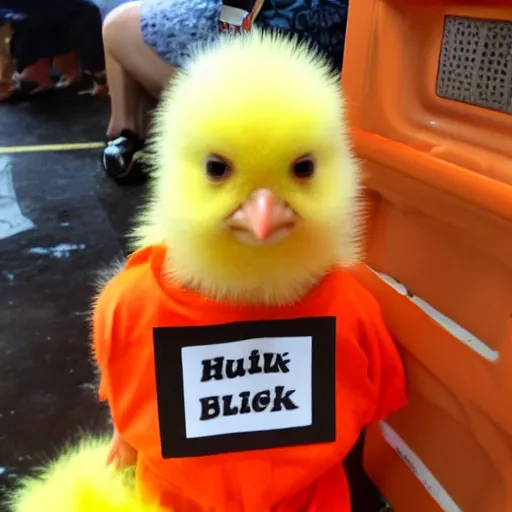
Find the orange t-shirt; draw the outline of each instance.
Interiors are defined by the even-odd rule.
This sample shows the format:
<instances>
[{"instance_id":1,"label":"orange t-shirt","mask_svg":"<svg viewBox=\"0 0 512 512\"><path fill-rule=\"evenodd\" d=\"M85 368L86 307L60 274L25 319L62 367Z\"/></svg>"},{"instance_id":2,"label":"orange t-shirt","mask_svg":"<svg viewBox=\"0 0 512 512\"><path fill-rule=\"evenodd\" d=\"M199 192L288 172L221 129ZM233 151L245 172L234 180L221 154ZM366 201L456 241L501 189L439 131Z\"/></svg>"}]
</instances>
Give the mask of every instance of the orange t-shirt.
<instances>
[{"instance_id":1,"label":"orange t-shirt","mask_svg":"<svg viewBox=\"0 0 512 512\"><path fill-rule=\"evenodd\" d=\"M362 428L371 422L384 418L406 403L404 370L397 350L385 327L376 301L350 274L342 270L333 271L298 304L285 307L253 307L216 303L168 282L162 272L166 251L163 246L144 248L130 257L124 269L112 279L101 294L94 313L94 348L101 375L100 398L109 402L113 420L122 438L138 451L137 480L141 492L177 512L300 512L349 512L350 508L348 485L341 463L356 441ZM200 456L163 458L162 451L155 359L154 328L216 325L240 322L298 319L305 317L336 317L335 354L333 365L333 435L334 441ZM181 388L176 393L185 394Z\"/></svg>"}]
</instances>

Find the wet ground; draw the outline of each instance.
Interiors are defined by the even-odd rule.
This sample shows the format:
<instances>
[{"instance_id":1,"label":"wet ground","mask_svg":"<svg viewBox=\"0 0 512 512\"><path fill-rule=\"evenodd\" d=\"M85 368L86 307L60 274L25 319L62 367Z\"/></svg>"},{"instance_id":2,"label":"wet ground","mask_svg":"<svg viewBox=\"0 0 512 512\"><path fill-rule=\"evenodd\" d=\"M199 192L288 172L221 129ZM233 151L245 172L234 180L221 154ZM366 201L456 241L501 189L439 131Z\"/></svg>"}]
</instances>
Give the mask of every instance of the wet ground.
<instances>
[{"instance_id":1,"label":"wet ground","mask_svg":"<svg viewBox=\"0 0 512 512\"><path fill-rule=\"evenodd\" d=\"M107 429L106 412L96 401L93 370L88 361L88 315L96 271L123 251L123 235L129 226L129 220L144 192L142 188L120 188L106 179L99 167L98 149L93 150L0 154L0 495L21 476L76 436L79 429L97 431ZM0 146L77 143L102 140L108 113L106 101L84 97L50 96L27 104L0 106Z\"/></svg>"},{"instance_id":2,"label":"wet ground","mask_svg":"<svg viewBox=\"0 0 512 512\"><path fill-rule=\"evenodd\" d=\"M124 250L124 237L135 209L144 197L144 187L122 188L109 181L99 168L99 149L74 151L6 153L0 148L0 500L19 478L56 453L66 443L76 438L80 431L103 432L109 428L107 413L96 401L94 371L89 362L88 331L88 315L96 272ZM0 105L0 147L101 141L107 121L108 104L103 100L60 94L17 105ZM360 450L355 450L349 461L355 512L377 512L379 501L374 489L369 484L360 467Z\"/></svg>"}]
</instances>

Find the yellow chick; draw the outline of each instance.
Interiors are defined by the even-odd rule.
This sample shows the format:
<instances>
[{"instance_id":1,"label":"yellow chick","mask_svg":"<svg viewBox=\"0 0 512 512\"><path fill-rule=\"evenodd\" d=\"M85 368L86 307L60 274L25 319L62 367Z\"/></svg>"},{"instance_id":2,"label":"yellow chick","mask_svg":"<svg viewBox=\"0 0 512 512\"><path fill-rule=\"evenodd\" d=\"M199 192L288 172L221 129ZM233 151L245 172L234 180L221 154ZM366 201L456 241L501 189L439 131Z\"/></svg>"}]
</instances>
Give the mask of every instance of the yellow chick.
<instances>
[{"instance_id":1,"label":"yellow chick","mask_svg":"<svg viewBox=\"0 0 512 512\"><path fill-rule=\"evenodd\" d=\"M153 176L150 200L133 233L133 249L164 244L168 250L164 271L175 284L214 300L269 306L291 304L301 299L333 268L354 263L358 257L358 173L345 132L343 100L338 76L334 75L323 58L290 38L267 34L256 30L247 35L226 36L215 45L199 52L188 67L174 77L161 102L153 129L153 141L149 155ZM53 512L157 512L149 506L143 508L133 490L120 473L105 466L108 448L82 445L73 452L64 456L39 479L29 481L17 498L14 512L49 510Z\"/></svg>"},{"instance_id":2,"label":"yellow chick","mask_svg":"<svg viewBox=\"0 0 512 512\"><path fill-rule=\"evenodd\" d=\"M134 472L132 467L121 471L105 464L109 448L109 440L98 438L87 438L76 446L68 449L58 459L43 470L38 476L25 479L20 487L10 498L10 510L17 512L157 512L164 512L161 508L141 501L136 493L134 485Z\"/></svg>"},{"instance_id":3,"label":"yellow chick","mask_svg":"<svg viewBox=\"0 0 512 512\"><path fill-rule=\"evenodd\" d=\"M134 234L135 248L164 243L173 255L168 267L173 280L208 297L235 302L277 304L294 302L305 294L333 266L352 263L357 257L357 206L358 184L357 167L351 154L344 127L344 110L339 81L323 58L294 40L256 31L198 54L185 71L175 77L164 96L157 114L150 156L154 180L151 200Z\"/></svg>"}]
</instances>

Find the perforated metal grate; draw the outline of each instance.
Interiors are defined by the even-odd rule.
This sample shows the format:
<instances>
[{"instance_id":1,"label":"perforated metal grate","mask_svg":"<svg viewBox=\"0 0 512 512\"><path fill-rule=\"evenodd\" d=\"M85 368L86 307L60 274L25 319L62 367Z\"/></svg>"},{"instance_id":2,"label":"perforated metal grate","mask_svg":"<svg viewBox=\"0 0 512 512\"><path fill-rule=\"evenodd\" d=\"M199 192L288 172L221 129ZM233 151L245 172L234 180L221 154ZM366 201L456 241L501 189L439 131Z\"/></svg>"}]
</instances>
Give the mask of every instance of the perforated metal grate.
<instances>
[{"instance_id":1,"label":"perforated metal grate","mask_svg":"<svg viewBox=\"0 0 512 512\"><path fill-rule=\"evenodd\" d=\"M441 97L512 114L512 22L493 21L447 16L445 20L445 27L439 66L437 85L437 94Z\"/></svg>"}]
</instances>

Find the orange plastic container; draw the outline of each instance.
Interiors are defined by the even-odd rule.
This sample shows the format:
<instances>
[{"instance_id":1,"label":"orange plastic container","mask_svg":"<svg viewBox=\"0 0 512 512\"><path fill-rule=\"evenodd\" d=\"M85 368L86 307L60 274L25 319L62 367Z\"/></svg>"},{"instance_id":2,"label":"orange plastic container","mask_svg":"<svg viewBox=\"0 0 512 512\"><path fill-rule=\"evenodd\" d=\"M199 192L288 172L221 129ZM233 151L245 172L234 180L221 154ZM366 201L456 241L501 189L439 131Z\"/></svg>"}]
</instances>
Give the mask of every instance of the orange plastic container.
<instances>
[{"instance_id":1,"label":"orange plastic container","mask_svg":"<svg viewBox=\"0 0 512 512\"><path fill-rule=\"evenodd\" d=\"M402 351L408 375L410 405L387 421L369 429L365 451L365 465L369 474L397 512L507 512L512 511L512 29L512 1L396 0L351 0L342 78L356 153L363 160L369 206L366 264L354 270L358 277L379 299L387 322Z\"/></svg>"}]
</instances>

